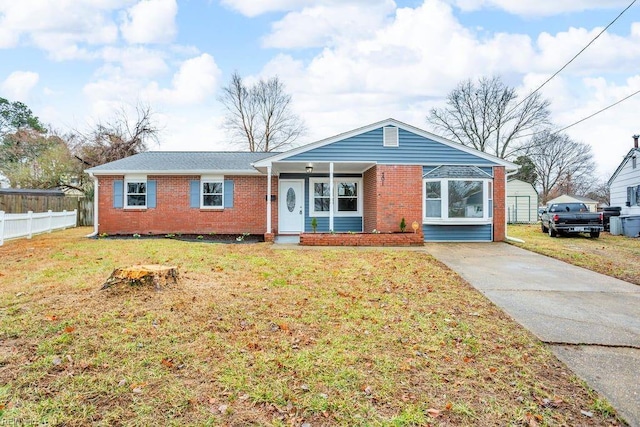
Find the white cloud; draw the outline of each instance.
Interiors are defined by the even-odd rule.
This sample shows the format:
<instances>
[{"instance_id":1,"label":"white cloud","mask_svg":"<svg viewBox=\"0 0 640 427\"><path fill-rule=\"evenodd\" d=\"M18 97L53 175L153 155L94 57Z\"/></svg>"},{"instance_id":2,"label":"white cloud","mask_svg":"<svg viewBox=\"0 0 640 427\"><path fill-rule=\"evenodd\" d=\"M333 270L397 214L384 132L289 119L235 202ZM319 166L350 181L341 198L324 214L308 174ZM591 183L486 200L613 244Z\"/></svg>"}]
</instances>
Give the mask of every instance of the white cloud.
<instances>
[{"instance_id":1,"label":"white cloud","mask_svg":"<svg viewBox=\"0 0 640 427\"><path fill-rule=\"evenodd\" d=\"M9 100L26 102L32 89L36 86L39 80L39 73L28 71L15 71L10 74L2 83L0 86L1 91Z\"/></svg>"},{"instance_id":2,"label":"white cloud","mask_svg":"<svg viewBox=\"0 0 640 427\"><path fill-rule=\"evenodd\" d=\"M447 0L452 4L464 11L474 11L482 9L501 9L515 15L540 17L538 16L548 16L571 12L578 12L590 10L622 8L630 3L626 0L582 0L578 1L574 0Z\"/></svg>"},{"instance_id":3,"label":"white cloud","mask_svg":"<svg viewBox=\"0 0 640 427\"><path fill-rule=\"evenodd\" d=\"M150 50L143 47L130 46L125 48L108 47L104 48L100 53L101 58L108 64L120 64L123 73L128 76L136 78L150 78L159 75L168 71L168 66L165 60L166 52L155 50Z\"/></svg>"},{"instance_id":4,"label":"white cloud","mask_svg":"<svg viewBox=\"0 0 640 427\"><path fill-rule=\"evenodd\" d=\"M172 87L169 89L161 89L156 82L150 83L143 91L144 96L152 102L160 102L172 105L182 105L197 104L202 102L213 95L219 83L221 72L212 56L208 54L203 54L197 57L187 60L182 64L172 80Z\"/></svg>"},{"instance_id":5,"label":"white cloud","mask_svg":"<svg viewBox=\"0 0 640 427\"><path fill-rule=\"evenodd\" d=\"M0 46L5 48L14 47L21 43L31 44L48 52L52 58L59 60L72 58L77 56L84 57L86 53L78 44L97 45L112 43L118 39L118 28L110 16L111 12L131 2L133 0L104 0L100 1L84 0L62 0L58 1L26 0L17 1L11 0L0 0Z\"/></svg>"},{"instance_id":6,"label":"white cloud","mask_svg":"<svg viewBox=\"0 0 640 427\"><path fill-rule=\"evenodd\" d=\"M323 5L306 8L298 12L288 13L283 19L272 24L272 32L264 38L263 43L266 47L287 48L312 47L331 45L345 38L355 39L371 34L381 27L389 14L395 11L395 3L391 0L373 2L369 7L364 8L360 5L352 3L344 3L334 6Z\"/></svg>"},{"instance_id":7,"label":"white cloud","mask_svg":"<svg viewBox=\"0 0 640 427\"><path fill-rule=\"evenodd\" d=\"M389 0L221 0L222 4L248 17L253 17L270 12L286 12L304 9L310 7L337 7L349 4L360 5L361 13L365 8L372 7L376 7L378 3L385 3Z\"/></svg>"},{"instance_id":8,"label":"white cloud","mask_svg":"<svg viewBox=\"0 0 640 427\"><path fill-rule=\"evenodd\" d=\"M126 41L134 44L157 43L166 43L172 41L176 35L177 31L175 20L177 14L178 8L177 4L175 0L142 0L127 10L125 19L121 27L122 34Z\"/></svg>"}]
</instances>

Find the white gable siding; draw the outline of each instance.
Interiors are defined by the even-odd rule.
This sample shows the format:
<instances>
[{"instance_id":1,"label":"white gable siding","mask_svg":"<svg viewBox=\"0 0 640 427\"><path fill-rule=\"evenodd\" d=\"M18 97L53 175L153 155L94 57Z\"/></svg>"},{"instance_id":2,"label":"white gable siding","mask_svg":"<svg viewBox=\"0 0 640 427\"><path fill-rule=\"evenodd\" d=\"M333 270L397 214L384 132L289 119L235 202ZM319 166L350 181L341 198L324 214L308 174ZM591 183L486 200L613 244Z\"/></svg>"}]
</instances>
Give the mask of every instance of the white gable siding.
<instances>
[{"instance_id":1,"label":"white gable siding","mask_svg":"<svg viewBox=\"0 0 640 427\"><path fill-rule=\"evenodd\" d=\"M624 161L624 164L610 184L610 194L611 206L617 206L622 207L621 215L640 214L640 207L639 205L628 207L626 206L627 198L627 188L630 187L640 186L640 158L637 161L637 167L633 169L631 158L627 157ZM640 153L636 152L639 158Z\"/></svg>"},{"instance_id":2,"label":"white gable siding","mask_svg":"<svg viewBox=\"0 0 640 427\"><path fill-rule=\"evenodd\" d=\"M538 194L532 185L526 182L515 179L507 182L507 196L508 222L513 223L533 223L537 222Z\"/></svg>"}]
</instances>

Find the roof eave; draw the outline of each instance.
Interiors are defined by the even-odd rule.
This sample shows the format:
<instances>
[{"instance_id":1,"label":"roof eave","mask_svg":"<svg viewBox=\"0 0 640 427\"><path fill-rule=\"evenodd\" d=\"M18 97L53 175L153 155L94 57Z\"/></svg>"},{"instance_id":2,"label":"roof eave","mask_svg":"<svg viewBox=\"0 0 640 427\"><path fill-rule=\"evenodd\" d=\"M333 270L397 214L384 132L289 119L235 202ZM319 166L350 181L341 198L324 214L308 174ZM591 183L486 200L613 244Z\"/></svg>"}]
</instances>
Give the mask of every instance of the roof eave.
<instances>
[{"instance_id":1,"label":"roof eave","mask_svg":"<svg viewBox=\"0 0 640 427\"><path fill-rule=\"evenodd\" d=\"M259 170L211 170L212 169L204 170L132 170L128 170L87 170L88 173L97 176L122 175L132 174L149 175L208 175L263 175Z\"/></svg>"}]
</instances>

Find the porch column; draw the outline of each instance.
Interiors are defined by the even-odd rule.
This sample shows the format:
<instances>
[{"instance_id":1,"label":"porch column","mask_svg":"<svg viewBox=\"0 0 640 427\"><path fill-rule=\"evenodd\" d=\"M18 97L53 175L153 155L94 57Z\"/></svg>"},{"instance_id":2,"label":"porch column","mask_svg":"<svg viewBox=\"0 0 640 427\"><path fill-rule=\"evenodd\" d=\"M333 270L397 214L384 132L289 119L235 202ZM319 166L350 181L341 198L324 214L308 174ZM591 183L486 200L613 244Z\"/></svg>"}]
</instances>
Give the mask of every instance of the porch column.
<instances>
[{"instance_id":1,"label":"porch column","mask_svg":"<svg viewBox=\"0 0 640 427\"><path fill-rule=\"evenodd\" d=\"M272 166L267 166L267 217L266 233L271 233L272 227L272 220L271 195L272 179L271 175L272 175Z\"/></svg>"},{"instance_id":2,"label":"porch column","mask_svg":"<svg viewBox=\"0 0 640 427\"><path fill-rule=\"evenodd\" d=\"M329 216L329 230L332 231L334 230L334 172L334 163L330 161L329 166L329 187L330 193Z\"/></svg>"}]
</instances>

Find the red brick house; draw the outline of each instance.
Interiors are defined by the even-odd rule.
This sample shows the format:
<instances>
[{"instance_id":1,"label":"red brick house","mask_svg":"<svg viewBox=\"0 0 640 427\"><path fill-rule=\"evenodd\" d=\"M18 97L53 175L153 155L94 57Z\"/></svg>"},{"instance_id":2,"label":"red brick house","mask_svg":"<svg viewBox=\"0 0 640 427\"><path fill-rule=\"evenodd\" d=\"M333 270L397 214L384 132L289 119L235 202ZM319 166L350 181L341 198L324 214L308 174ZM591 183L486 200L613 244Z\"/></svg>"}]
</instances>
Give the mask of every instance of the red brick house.
<instances>
[{"instance_id":1,"label":"red brick house","mask_svg":"<svg viewBox=\"0 0 640 427\"><path fill-rule=\"evenodd\" d=\"M418 231L425 241L502 241L505 235L505 172L517 170L517 165L450 141L393 119L389 119L282 153L216 152L146 152L87 170L95 181L96 233L121 234L209 234L261 234L268 240L279 235L297 235L312 231L312 223L317 223L317 232L398 232L403 217L409 229L414 222L420 224Z\"/></svg>"}]
</instances>

